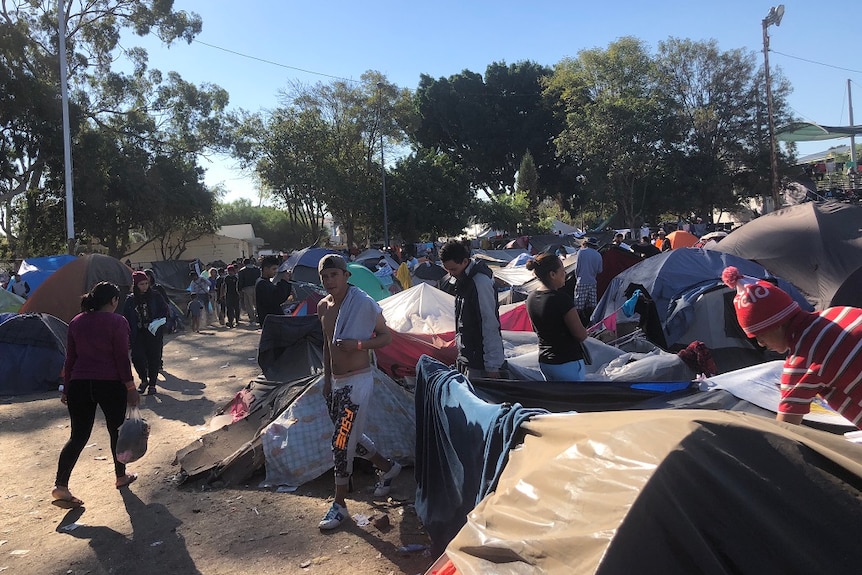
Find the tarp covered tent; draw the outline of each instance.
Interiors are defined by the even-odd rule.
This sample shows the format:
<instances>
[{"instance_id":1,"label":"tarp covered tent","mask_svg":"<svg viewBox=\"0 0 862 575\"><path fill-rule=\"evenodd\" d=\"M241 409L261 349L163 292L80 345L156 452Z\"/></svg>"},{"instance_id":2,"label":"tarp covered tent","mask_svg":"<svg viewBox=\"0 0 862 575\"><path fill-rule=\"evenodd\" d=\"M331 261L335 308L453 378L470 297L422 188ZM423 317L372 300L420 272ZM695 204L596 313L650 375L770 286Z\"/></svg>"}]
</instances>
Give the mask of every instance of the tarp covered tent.
<instances>
[{"instance_id":1,"label":"tarp covered tent","mask_svg":"<svg viewBox=\"0 0 862 575\"><path fill-rule=\"evenodd\" d=\"M27 313L16 315L0 323L0 395L21 395L56 390L61 381L65 356L68 325L61 320L48 314Z\"/></svg>"},{"instance_id":2,"label":"tarp covered tent","mask_svg":"<svg viewBox=\"0 0 862 575\"><path fill-rule=\"evenodd\" d=\"M599 251L602 257L602 271L596 277L596 285L597 297L600 299L607 289L612 279L625 270L640 262L643 258L630 250L611 244L602 247Z\"/></svg>"},{"instance_id":3,"label":"tarp covered tent","mask_svg":"<svg viewBox=\"0 0 862 575\"><path fill-rule=\"evenodd\" d=\"M317 266L319 262L325 255L330 254L342 255L341 253L331 249L315 247L309 247L292 253L283 263L279 268L280 271L292 271L292 280L316 284L320 284L320 280Z\"/></svg>"},{"instance_id":4,"label":"tarp covered tent","mask_svg":"<svg viewBox=\"0 0 862 575\"><path fill-rule=\"evenodd\" d=\"M830 306L849 306L862 308L862 265L857 270L850 274L833 296Z\"/></svg>"},{"instance_id":5,"label":"tarp covered tent","mask_svg":"<svg viewBox=\"0 0 862 575\"><path fill-rule=\"evenodd\" d=\"M391 255L376 249L370 248L372 249L367 249L357 255L355 259L355 263L360 264L372 270L376 270L380 258L384 258L389 265L394 271L398 269L399 265Z\"/></svg>"},{"instance_id":6,"label":"tarp covered tent","mask_svg":"<svg viewBox=\"0 0 862 575\"><path fill-rule=\"evenodd\" d=\"M131 269L115 258L100 254L89 254L74 259L49 276L38 289L31 294L21 309L21 313L32 312L48 313L68 323L80 310L81 297L101 281L108 281L117 285L122 295L128 293L132 285Z\"/></svg>"},{"instance_id":7,"label":"tarp covered tent","mask_svg":"<svg viewBox=\"0 0 862 575\"><path fill-rule=\"evenodd\" d=\"M709 249L754 261L774 275L782 277L800 289L817 310L828 308L835 294L862 262L862 207L842 202L828 201L824 202L809 202L770 213L745 224L732 232L720 242Z\"/></svg>"},{"instance_id":8,"label":"tarp covered tent","mask_svg":"<svg viewBox=\"0 0 862 575\"><path fill-rule=\"evenodd\" d=\"M655 344L670 350L672 344L686 345L692 342L681 339L686 335L704 342L714 353L732 339L738 339L740 346L755 349L746 339L736 323L731 304L711 306L712 314L703 310L707 315L698 315L697 325L694 320L704 294L718 289L722 295L733 293L721 283L721 274L725 267L734 265L744 274L756 277L765 277L769 274L766 269L756 263L730 254L697 248L681 248L648 258L622 272L613 279L592 316L592 323L597 323L617 312L619 322L623 322L622 306L632 295L635 289L640 289L650 303L639 311L642 321L654 321L654 329L645 329L645 333ZM790 294L804 309L811 310L811 306L796 288L780 277L777 284ZM712 341L709 330L717 328L731 339ZM749 364L725 364L718 366L722 372ZM732 359L732 350L726 357Z\"/></svg>"},{"instance_id":9,"label":"tarp covered tent","mask_svg":"<svg viewBox=\"0 0 862 575\"><path fill-rule=\"evenodd\" d=\"M520 449L513 450L494 490L468 514L466 523L445 551L460 574L649 573L690 574L855 572L862 558L856 539L862 525L862 447L831 434L778 423L758 416L731 412L657 410L651 411L536 416L519 427L526 436Z\"/></svg>"},{"instance_id":10,"label":"tarp covered tent","mask_svg":"<svg viewBox=\"0 0 862 575\"><path fill-rule=\"evenodd\" d=\"M31 294L53 273L68 263L77 259L75 256L64 254L44 257L30 258L23 260L18 269L22 282L27 282L31 290ZM11 280L6 290L11 290L14 280Z\"/></svg>"}]
</instances>

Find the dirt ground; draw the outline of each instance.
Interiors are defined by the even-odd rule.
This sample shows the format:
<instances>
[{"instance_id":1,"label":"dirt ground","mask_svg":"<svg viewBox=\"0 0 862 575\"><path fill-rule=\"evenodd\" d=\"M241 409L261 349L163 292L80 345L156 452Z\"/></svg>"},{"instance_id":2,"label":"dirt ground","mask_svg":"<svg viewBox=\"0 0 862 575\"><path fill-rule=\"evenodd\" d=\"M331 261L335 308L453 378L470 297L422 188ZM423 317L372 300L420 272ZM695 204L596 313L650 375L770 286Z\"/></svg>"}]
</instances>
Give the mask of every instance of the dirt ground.
<instances>
[{"instance_id":1,"label":"dirt ground","mask_svg":"<svg viewBox=\"0 0 862 575\"><path fill-rule=\"evenodd\" d=\"M409 468L396 479L388 501L373 502L374 475L358 473L348 503L351 514L375 518L387 513L391 526L383 529L350 521L333 532L321 533L316 525L331 504L332 480L329 473L289 494L258 487L262 473L240 488L203 489L198 482L178 487L173 479L180 469L172 464L176 452L207 431L211 415L261 371L256 360L260 332L243 326L230 330L212 324L200 334L185 332L167 337L160 394L143 398L141 408L152 427L148 453L128 468L141 477L129 489L115 490L107 432L100 412L91 437L73 473L69 488L86 503L82 509L65 511L50 504L58 454L69 435L68 415L57 393L0 399L0 573L7 574L72 575L139 574L189 575L397 573L421 574L436 560L425 551L403 549L408 546L425 547L430 544L412 506L416 487Z\"/></svg>"}]
</instances>

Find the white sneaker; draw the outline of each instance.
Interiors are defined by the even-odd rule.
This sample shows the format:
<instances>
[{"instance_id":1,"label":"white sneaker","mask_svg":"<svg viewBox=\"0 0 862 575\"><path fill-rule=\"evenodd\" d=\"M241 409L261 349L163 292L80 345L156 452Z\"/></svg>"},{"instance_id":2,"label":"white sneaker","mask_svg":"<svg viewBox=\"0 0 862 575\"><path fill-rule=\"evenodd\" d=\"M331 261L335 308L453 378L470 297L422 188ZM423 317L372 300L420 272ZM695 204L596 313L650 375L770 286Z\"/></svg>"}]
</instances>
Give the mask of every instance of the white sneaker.
<instances>
[{"instance_id":1,"label":"white sneaker","mask_svg":"<svg viewBox=\"0 0 862 575\"><path fill-rule=\"evenodd\" d=\"M341 525L344 520L350 517L347 508L335 502L332 505L324 517L319 523L319 529L324 530L329 530L334 529Z\"/></svg>"},{"instance_id":2,"label":"white sneaker","mask_svg":"<svg viewBox=\"0 0 862 575\"><path fill-rule=\"evenodd\" d=\"M402 466L396 462L392 462L392 467L388 472L380 474L374 493L374 497L385 497L390 493L392 480L397 477L402 469Z\"/></svg>"}]
</instances>

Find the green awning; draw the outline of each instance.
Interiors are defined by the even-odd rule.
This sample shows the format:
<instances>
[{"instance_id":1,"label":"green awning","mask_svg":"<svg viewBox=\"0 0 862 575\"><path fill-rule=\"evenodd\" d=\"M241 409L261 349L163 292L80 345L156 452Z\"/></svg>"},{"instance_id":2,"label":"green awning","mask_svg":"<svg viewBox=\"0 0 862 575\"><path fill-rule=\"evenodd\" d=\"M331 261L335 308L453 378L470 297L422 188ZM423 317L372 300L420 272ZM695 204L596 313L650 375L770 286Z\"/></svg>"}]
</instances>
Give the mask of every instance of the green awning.
<instances>
[{"instance_id":1,"label":"green awning","mask_svg":"<svg viewBox=\"0 0 862 575\"><path fill-rule=\"evenodd\" d=\"M815 141L846 138L858 135L862 135L862 125L838 127L828 126L822 126L817 124L804 122L797 122L779 128L776 133L776 139L779 141L789 142L808 141Z\"/></svg>"}]
</instances>

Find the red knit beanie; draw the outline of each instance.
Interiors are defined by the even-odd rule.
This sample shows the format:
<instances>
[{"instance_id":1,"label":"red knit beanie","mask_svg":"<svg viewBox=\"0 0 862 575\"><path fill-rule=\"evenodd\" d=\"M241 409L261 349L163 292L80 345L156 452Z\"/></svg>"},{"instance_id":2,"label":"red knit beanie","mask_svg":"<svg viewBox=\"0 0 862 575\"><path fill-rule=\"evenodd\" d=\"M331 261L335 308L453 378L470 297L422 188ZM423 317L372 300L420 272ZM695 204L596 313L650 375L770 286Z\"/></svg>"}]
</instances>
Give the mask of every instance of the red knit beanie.
<instances>
[{"instance_id":1,"label":"red knit beanie","mask_svg":"<svg viewBox=\"0 0 862 575\"><path fill-rule=\"evenodd\" d=\"M800 310L800 306L785 292L777 286L769 282L748 276L742 275L736 267L731 266L724 269L721 280L729 287L738 290L734 300L738 322L747 336L754 337L782 324Z\"/></svg>"},{"instance_id":2,"label":"red knit beanie","mask_svg":"<svg viewBox=\"0 0 862 575\"><path fill-rule=\"evenodd\" d=\"M145 272L141 271L135 271L132 275L133 285L137 285L140 282L145 281L149 281L149 278Z\"/></svg>"}]
</instances>

